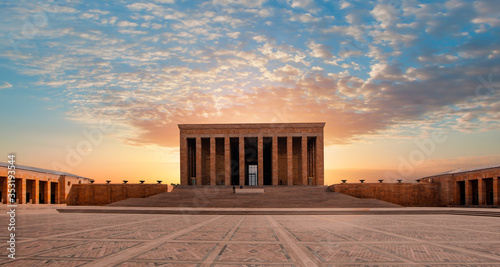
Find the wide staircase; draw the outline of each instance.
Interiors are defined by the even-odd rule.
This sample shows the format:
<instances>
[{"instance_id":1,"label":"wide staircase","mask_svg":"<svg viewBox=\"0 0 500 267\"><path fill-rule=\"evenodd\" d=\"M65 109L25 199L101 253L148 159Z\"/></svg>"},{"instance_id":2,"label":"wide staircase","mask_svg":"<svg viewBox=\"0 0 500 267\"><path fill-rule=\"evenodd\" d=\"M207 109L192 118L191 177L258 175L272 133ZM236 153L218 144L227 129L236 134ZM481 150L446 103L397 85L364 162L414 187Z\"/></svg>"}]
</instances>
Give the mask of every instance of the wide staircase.
<instances>
[{"instance_id":1,"label":"wide staircase","mask_svg":"<svg viewBox=\"0 0 500 267\"><path fill-rule=\"evenodd\" d=\"M220 208L381 208L400 207L398 205L375 199L361 199L330 191L327 186L277 186L245 187L246 189L253 188L263 188L265 193L255 194L235 194L232 187L220 186L180 186L173 189L173 191L159 194L145 198L132 198L116 202L107 206L128 207L175 207Z\"/></svg>"}]
</instances>

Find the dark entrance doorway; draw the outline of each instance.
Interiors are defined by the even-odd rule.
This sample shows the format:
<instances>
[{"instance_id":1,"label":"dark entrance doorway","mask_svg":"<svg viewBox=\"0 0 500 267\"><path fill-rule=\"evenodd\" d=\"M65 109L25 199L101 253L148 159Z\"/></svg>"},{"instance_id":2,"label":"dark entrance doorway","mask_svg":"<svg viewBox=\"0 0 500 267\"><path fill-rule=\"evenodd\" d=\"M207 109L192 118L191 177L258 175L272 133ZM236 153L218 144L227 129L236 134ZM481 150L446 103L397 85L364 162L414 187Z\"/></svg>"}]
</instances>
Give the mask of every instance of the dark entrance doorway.
<instances>
[{"instance_id":1,"label":"dark entrance doorway","mask_svg":"<svg viewBox=\"0 0 500 267\"><path fill-rule=\"evenodd\" d=\"M493 188L493 178L486 178L488 179L483 179L483 185L485 189L485 197L486 205L493 205L494 201Z\"/></svg>"},{"instance_id":2,"label":"dark entrance doorway","mask_svg":"<svg viewBox=\"0 0 500 267\"><path fill-rule=\"evenodd\" d=\"M263 179L264 185L272 185L272 138L270 137L264 137L263 140L263 172L264 176Z\"/></svg>"},{"instance_id":3,"label":"dark entrance doorway","mask_svg":"<svg viewBox=\"0 0 500 267\"><path fill-rule=\"evenodd\" d=\"M230 138L230 148L231 168L231 185L239 185L239 139L237 138Z\"/></svg>"},{"instance_id":4,"label":"dark entrance doorway","mask_svg":"<svg viewBox=\"0 0 500 267\"><path fill-rule=\"evenodd\" d=\"M465 189L465 181L460 181L456 183L458 184L459 201L459 205L464 205L466 204L465 195L466 194Z\"/></svg>"}]
</instances>

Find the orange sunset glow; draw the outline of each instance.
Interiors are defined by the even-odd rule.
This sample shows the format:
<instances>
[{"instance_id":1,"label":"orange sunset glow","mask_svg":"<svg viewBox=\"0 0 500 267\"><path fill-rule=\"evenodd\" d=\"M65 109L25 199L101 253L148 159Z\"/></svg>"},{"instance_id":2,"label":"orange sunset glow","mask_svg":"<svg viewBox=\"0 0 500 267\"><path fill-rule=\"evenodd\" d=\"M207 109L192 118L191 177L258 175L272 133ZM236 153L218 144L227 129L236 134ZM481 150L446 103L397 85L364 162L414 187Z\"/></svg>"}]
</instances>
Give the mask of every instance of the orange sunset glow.
<instances>
[{"instance_id":1,"label":"orange sunset glow","mask_svg":"<svg viewBox=\"0 0 500 267\"><path fill-rule=\"evenodd\" d=\"M500 21L498 4L488 1L348 1L289 0L285 1L198 1L159 1L104 3L98 1L48 2L45 6L29 0L0 4L3 37L0 41L0 79L1 115L0 162L6 162L8 153L16 153L18 164L66 172L94 179L97 183L145 180L149 182L179 183L179 124L222 123L325 122L325 184L333 184L345 180L356 182L360 179L411 182L420 177L459 168L470 168L500 163L500 51Z\"/></svg>"}]
</instances>

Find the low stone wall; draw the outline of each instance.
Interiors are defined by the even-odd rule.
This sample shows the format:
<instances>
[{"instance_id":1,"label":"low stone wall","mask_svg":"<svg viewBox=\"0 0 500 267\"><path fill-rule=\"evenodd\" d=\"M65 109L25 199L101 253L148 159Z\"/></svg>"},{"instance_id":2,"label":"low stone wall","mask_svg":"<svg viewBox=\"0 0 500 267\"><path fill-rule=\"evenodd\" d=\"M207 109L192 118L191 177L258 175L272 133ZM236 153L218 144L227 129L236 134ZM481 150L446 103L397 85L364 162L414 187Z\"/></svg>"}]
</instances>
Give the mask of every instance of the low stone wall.
<instances>
[{"instance_id":1,"label":"low stone wall","mask_svg":"<svg viewBox=\"0 0 500 267\"><path fill-rule=\"evenodd\" d=\"M153 184L73 184L67 198L67 205L87 205L91 206L100 205L105 205L122 200L130 198L143 198L165 192L169 192L173 190L173 185Z\"/></svg>"},{"instance_id":2,"label":"low stone wall","mask_svg":"<svg viewBox=\"0 0 500 267\"><path fill-rule=\"evenodd\" d=\"M337 192L359 198L372 198L404 206L420 206L424 207L435 206L440 206L439 191L439 183L420 183L416 184L410 183L361 183L357 184L345 183L341 184L336 184L329 187L331 191Z\"/></svg>"}]
</instances>

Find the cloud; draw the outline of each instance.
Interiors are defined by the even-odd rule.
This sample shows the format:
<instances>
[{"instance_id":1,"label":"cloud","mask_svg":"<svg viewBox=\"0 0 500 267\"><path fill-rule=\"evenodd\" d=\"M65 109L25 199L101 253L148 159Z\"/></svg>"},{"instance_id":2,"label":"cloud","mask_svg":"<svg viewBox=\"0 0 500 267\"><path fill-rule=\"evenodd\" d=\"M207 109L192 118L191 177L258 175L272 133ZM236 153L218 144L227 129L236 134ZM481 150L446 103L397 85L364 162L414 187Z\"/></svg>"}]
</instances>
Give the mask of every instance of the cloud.
<instances>
[{"instance_id":1,"label":"cloud","mask_svg":"<svg viewBox=\"0 0 500 267\"><path fill-rule=\"evenodd\" d=\"M293 8L300 8L304 9L310 7L313 3L313 1L311 0L288 0L288 4Z\"/></svg>"},{"instance_id":2,"label":"cloud","mask_svg":"<svg viewBox=\"0 0 500 267\"><path fill-rule=\"evenodd\" d=\"M342 1L338 4L340 5L340 9L345 9L351 6L351 4L347 1L343 0L345 1Z\"/></svg>"},{"instance_id":3,"label":"cloud","mask_svg":"<svg viewBox=\"0 0 500 267\"><path fill-rule=\"evenodd\" d=\"M398 12L395 8L395 7L391 5L386 5L380 4L376 6L375 6L373 10L370 12L376 20L380 22L380 27L384 29L385 29L392 25L396 22L398 16Z\"/></svg>"},{"instance_id":4,"label":"cloud","mask_svg":"<svg viewBox=\"0 0 500 267\"><path fill-rule=\"evenodd\" d=\"M138 25L139 24L127 21L121 21L119 22L118 22L117 26L124 27L137 27Z\"/></svg>"},{"instance_id":5,"label":"cloud","mask_svg":"<svg viewBox=\"0 0 500 267\"><path fill-rule=\"evenodd\" d=\"M10 88L13 86L9 83L4 81L2 85L0 85L0 90Z\"/></svg>"},{"instance_id":6,"label":"cloud","mask_svg":"<svg viewBox=\"0 0 500 267\"><path fill-rule=\"evenodd\" d=\"M308 44L309 49L311 49L311 53L313 57L322 58L327 60L333 58L333 54L329 51L331 51L331 48L326 45L316 43L316 42L313 41Z\"/></svg>"},{"instance_id":7,"label":"cloud","mask_svg":"<svg viewBox=\"0 0 500 267\"><path fill-rule=\"evenodd\" d=\"M421 3L409 0L396 7L382 4L339 3L344 9L315 9L320 2L304 1L288 1L288 6L268 5L266 1L215 0L199 4L179 0L173 5L142 3L128 4L109 13L99 6L50 18L48 27L35 27L29 38L24 37L22 16L18 14L0 19L4 26L0 31L7 37L0 40L2 61L13 62L11 70L36 81L35 86L49 90L52 95L70 106L68 117L83 122L91 121L90 115L108 120L119 126L118 138L133 145L154 144L165 146L178 146L178 123L271 122L327 121L326 143L348 143L372 136L408 137L434 127L463 131L494 129L499 128L500 101L497 88L490 94L478 97L474 90L483 84L477 78L490 73L500 73L500 52L497 16L487 2ZM86 27L80 26L97 17L102 24ZM29 8L19 7L20 14L32 14ZM0 88L13 87L5 81ZM495 78L490 87L498 88ZM490 89L483 87L481 92L485 94ZM18 86L22 81L10 81ZM398 14L394 18L387 14Z\"/></svg>"}]
</instances>

